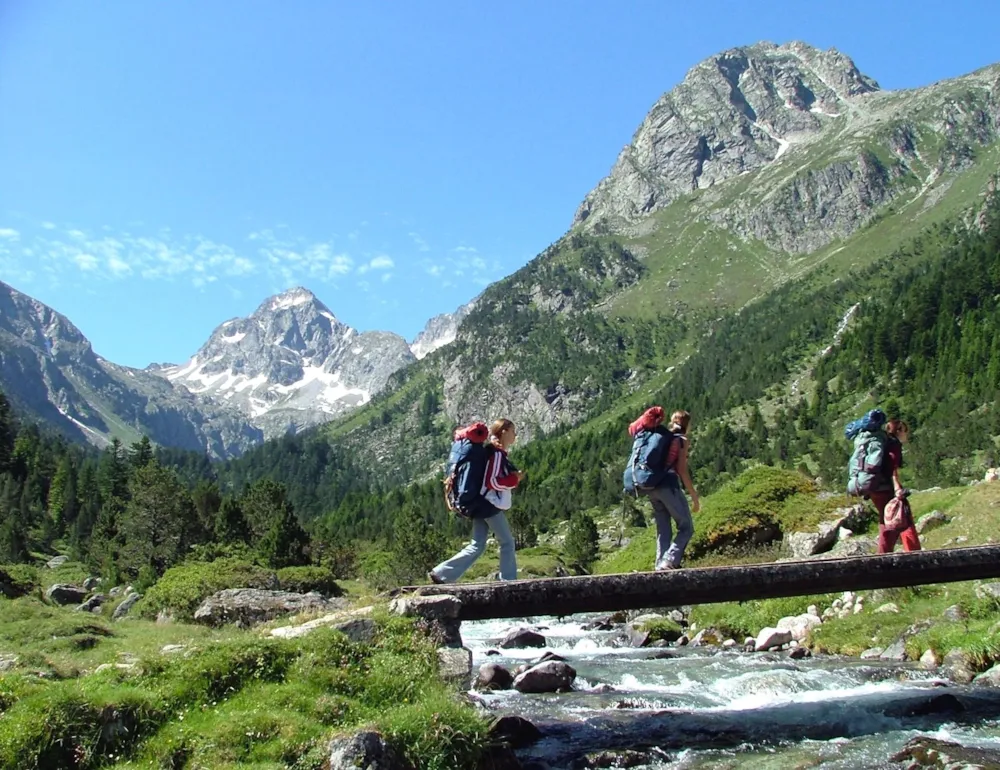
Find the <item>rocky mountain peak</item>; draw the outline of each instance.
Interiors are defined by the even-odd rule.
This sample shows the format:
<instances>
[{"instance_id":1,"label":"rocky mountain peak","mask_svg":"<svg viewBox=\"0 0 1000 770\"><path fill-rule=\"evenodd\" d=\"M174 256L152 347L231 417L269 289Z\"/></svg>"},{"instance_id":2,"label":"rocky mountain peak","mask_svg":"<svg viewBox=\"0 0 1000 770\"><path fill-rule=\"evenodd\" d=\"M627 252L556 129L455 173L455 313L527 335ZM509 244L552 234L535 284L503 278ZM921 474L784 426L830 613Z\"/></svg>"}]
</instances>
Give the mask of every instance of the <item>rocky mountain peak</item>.
<instances>
[{"instance_id":1,"label":"rocky mountain peak","mask_svg":"<svg viewBox=\"0 0 1000 770\"><path fill-rule=\"evenodd\" d=\"M611 229L667 206L682 195L755 170L778 160L795 144L822 132L836 119L858 107L857 102L880 88L876 81L860 72L851 58L833 49L822 51L799 41L778 45L766 42L730 49L707 59L691 69L683 81L657 101L626 148L621 152L609 176L586 196L573 221L593 230L600 222Z\"/></svg>"},{"instance_id":2,"label":"rocky mountain peak","mask_svg":"<svg viewBox=\"0 0 1000 770\"><path fill-rule=\"evenodd\" d=\"M235 406L270 436L316 424L363 403L384 386L390 374L415 359L403 337L385 332L360 332L341 322L309 289L297 287L265 299L249 317L230 319L215 329L204 346L185 364L154 370L160 375L200 396Z\"/></svg>"}]
</instances>

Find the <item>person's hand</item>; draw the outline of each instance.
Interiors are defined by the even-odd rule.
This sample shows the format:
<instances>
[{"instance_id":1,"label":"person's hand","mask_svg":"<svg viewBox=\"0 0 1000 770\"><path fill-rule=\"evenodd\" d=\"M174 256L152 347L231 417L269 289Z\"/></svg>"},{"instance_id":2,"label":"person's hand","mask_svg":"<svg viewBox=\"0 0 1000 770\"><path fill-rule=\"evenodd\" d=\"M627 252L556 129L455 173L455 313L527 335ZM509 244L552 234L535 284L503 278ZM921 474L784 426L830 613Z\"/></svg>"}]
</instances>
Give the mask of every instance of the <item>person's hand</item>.
<instances>
[{"instance_id":1,"label":"person's hand","mask_svg":"<svg viewBox=\"0 0 1000 770\"><path fill-rule=\"evenodd\" d=\"M700 511L700 499L696 492L695 494L692 495L691 508L692 512L696 513Z\"/></svg>"},{"instance_id":2,"label":"person's hand","mask_svg":"<svg viewBox=\"0 0 1000 770\"><path fill-rule=\"evenodd\" d=\"M517 473L517 477L519 482L523 480L525 476L525 475L524 471L519 470L515 473Z\"/></svg>"}]
</instances>

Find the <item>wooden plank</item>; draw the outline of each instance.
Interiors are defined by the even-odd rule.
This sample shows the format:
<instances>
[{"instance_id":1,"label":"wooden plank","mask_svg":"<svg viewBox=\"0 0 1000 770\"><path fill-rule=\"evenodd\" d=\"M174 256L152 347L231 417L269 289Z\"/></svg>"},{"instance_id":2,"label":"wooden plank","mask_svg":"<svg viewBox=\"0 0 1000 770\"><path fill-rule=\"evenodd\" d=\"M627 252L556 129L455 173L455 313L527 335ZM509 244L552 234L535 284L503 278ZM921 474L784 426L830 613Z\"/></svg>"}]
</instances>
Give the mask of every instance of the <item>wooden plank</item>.
<instances>
[{"instance_id":1,"label":"wooden plank","mask_svg":"<svg viewBox=\"0 0 1000 770\"><path fill-rule=\"evenodd\" d=\"M450 594L462 601L461 620L471 620L549 615L565 616L583 612L598 612L749 600L953 582L1000 577L1000 546L994 545L832 559L817 559L749 565L685 569L655 572L406 587L397 592L428 596Z\"/></svg>"}]
</instances>

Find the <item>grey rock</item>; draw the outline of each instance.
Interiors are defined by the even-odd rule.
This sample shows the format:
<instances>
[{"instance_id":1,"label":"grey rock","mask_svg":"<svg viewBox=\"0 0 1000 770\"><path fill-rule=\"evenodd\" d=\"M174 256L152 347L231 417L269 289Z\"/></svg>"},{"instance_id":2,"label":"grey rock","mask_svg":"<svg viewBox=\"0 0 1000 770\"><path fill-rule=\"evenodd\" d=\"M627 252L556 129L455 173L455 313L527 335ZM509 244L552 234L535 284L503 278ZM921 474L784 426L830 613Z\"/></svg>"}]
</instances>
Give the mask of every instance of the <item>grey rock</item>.
<instances>
[{"instance_id":1,"label":"grey rock","mask_svg":"<svg viewBox=\"0 0 1000 770\"><path fill-rule=\"evenodd\" d=\"M651 751L642 751L631 749L622 749L618 750L604 750L587 754L578 766L582 770L618 770L624 768L638 768L654 766L662 760L662 753Z\"/></svg>"},{"instance_id":2,"label":"grey rock","mask_svg":"<svg viewBox=\"0 0 1000 770\"><path fill-rule=\"evenodd\" d=\"M791 553L793 558L798 559L806 558L820 552L825 549L820 548L821 537L819 533L813 532L792 532L785 535L785 544Z\"/></svg>"},{"instance_id":3,"label":"grey rock","mask_svg":"<svg viewBox=\"0 0 1000 770\"><path fill-rule=\"evenodd\" d=\"M112 621L120 620L127 616L136 603L142 598L142 594L134 592L129 594L123 599L121 603L116 606L112 614Z\"/></svg>"},{"instance_id":4,"label":"grey rock","mask_svg":"<svg viewBox=\"0 0 1000 770\"><path fill-rule=\"evenodd\" d=\"M979 585L975 588L975 593L978 599L987 599L1000 602L1000 582L992 582Z\"/></svg>"},{"instance_id":5,"label":"grey rock","mask_svg":"<svg viewBox=\"0 0 1000 770\"><path fill-rule=\"evenodd\" d=\"M77 611L86 612L92 612L100 608L101 606L107 599L103 594L95 594L78 606L76 608Z\"/></svg>"},{"instance_id":6,"label":"grey rock","mask_svg":"<svg viewBox=\"0 0 1000 770\"><path fill-rule=\"evenodd\" d=\"M712 646L718 646L722 640L721 635L715 628L706 628L698 631L693 638L690 639L689 645L693 647Z\"/></svg>"},{"instance_id":7,"label":"grey rock","mask_svg":"<svg viewBox=\"0 0 1000 770\"><path fill-rule=\"evenodd\" d=\"M85 590L89 591L93 590L102 583L102 579L99 577L92 577L88 577L83 583L82 586Z\"/></svg>"},{"instance_id":8,"label":"grey rock","mask_svg":"<svg viewBox=\"0 0 1000 770\"><path fill-rule=\"evenodd\" d=\"M788 651L788 657L791 659L804 659L812 656L811 650L804 646L798 646Z\"/></svg>"},{"instance_id":9,"label":"grey rock","mask_svg":"<svg viewBox=\"0 0 1000 770\"><path fill-rule=\"evenodd\" d=\"M510 671L505 667L499 664L493 663L485 663L480 667L475 687L478 690L507 690L512 689L514 678Z\"/></svg>"},{"instance_id":10,"label":"grey rock","mask_svg":"<svg viewBox=\"0 0 1000 770\"><path fill-rule=\"evenodd\" d=\"M879 655L880 660L897 661L901 662L908 660L905 645L905 639L901 638L894 642Z\"/></svg>"},{"instance_id":11,"label":"grey rock","mask_svg":"<svg viewBox=\"0 0 1000 770\"><path fill-rule=\"evenodd\" d=\"M761 630L755 640L755 651L760 652L778 648L792 641L793 637L791 631L780 631L775 628L766 628Z\"/></svg>"},{"instance_id":12,"label":"grey rock","mask_svg":"<svg viewBox=\"0 0 1000 770\"><path fill-rule=\"evenodd\" d=\"M883 648L868 648L860 653L859 658L865 660L877 659L881 657L883 653Z\"/></svg>"},{"instance_id":13,"label":"grey rock","mask_svg":"<svg viewBox=\"0 0 1000 770\"><path fill-rule=\"evenodd\" d=\"M926 649L919 659L919 667L930 670L933 670L939 667L942 661L942 660L935 650L931 649Z\"/></svg>"},{"instance_id":14,"label":"grey rock","mask_svg":"<svg viewBox=\"0 0 1000 770\"><path fill-rule=\"evenodd\" d=\"M363 730L351 736L334 739L329 746L327 767L331 770L415 770L377 731Z\"/></svg>"},{"instance_id":15,"label":"grey rock","mask_svg":"<svg viewBox=\"0 0 1000 770\"><path fill-rule=\"evenodd\" d=\"M922 516L914 523L918 534L922 535L948 523L950 520L945 514L938 510L934 510Z\"/></svg>"},{"instance_id":16,"label":"grey rock","mask_svg":"<svg viewBox=\"0 0 1000 770\"><path fill-rule=\"evenodd\" d=\"M969 618L969 613L959 605L951 605L942 612L942 618L948 621L955 622L961 622Z\"/></svg>"},{"instance_id":17,"label":"grey rock","mask_svg":"<svg viewBox=\"0 0 1000 770\"><path fill-rule=\"evenodd\" d=\"M955 682L961 684L967 684L973 681L976 674L976 669L973 661L971 655L965 651L960 649L952 649L945 655L941 666L942 672Z\"/></svg>"},{"instance_id":18,"label":"grey rock","mask_svg":"<svg viewBox=\"0 0 1000 770\"><path fill-rule=\"evenodd\" d=\"M0 655L0 672L4 672L9 671L15 668L19 660L18 656L12 655Z\"/></svg>"},{"instance_id":19,"label":"grey rock","mask_svg":"<svg viewBox=\"0 0 1000 770\"><path fill-rule=\"evenodd\" d=\"M995 664L988 670L975 676L973 680L973 684L994 687L1000 687L1000 664Z\"/></svg>"},{"instance_id":20,"label":"grey rock","mask_svg":"<svg viewBox=\"0 0 1000 770\"><path fill-rule=\"evenodd\" d=\"M891 757L891 761L905 768L935 770L966 770L994 768L1000 767L1000 752L992 748L964 746L956 743L926 736L919 736L912 739L898 752Z\"/></svg>"},{"instance_id":21,"label":"grey rock","mask_svg":"<svg viewBox=\"0 0 1000 770\"><path fill-rule=\"evenodd\" d=\"M374 639L377 629L377 624L372 618L354 618L338 623L331 625L331 628L346 635L351 642L358 643L371 643Z\"/></svg>"},{"instance_id":22,"label":"grey rock","mask_svg":"<svg viewBox=\"0 0 1000 770\"><path fill-rule=\"evenodd\" d=\"M437 650L440 676L447 681L459 683L464 689L468 689L472 668L472 653L468 648L460 647L442 647Z\"/></svg>"},{"instance_id":23,"label":"grey rock","mask_svg":"<svg viewBox=\"0 0 1000 770\"><path fill-rule=\"evenodd\" d=\"M46 563L46 567L50 569L55 569L61 566L69 560L67 556L60 555L49 559Z\"/></svg>"},{"instance_id":24,"label":"grey rock","mask_svg":"<svg viewBox=\"0 0 1000 770\"><path fill-rule=\"evenodd\" d=\"M514 749L525 748L541 739L542 733L533 723L522 717L514 715L504 715L493 721L488 730L488 735L491 740L505 744Z\"/></svg>"},{"instance_id":25,"label":"grey rock","mask_svg":"<svg viewBox=\"0 0 1000 770\"><path fill-rule=\"evenodd\" d=\"M883 613L898 614L900 611L899 607L894 603L889 602L881 605L875 609L875 613Z\"/></svg>"},{"instance_id":26,"label":"grey rock","mask_svg":"<svg viewBox=\"0 0 1000 770\"><path fill-rule=\"evenodd\" d=\"M166 655L182 653L187 649L184 645L176 644L169 644L162 647L160 651L161 653Z\"/></svg>"},{"instance_id":27,"label":"grey rock","mask_svg":"<svg viewBox=\"0 0 1000 770\"><path fill-rule=\"evenodd\" d=\"M288 615L306 611L329 611L343 605L334 600L329 600L317 593L300 594L281 591L272 591L257 589L227 589L216 593L202 602L195 612L194 617L195 622L216 626L228 623L233 623L240 627L249 627Z\"/></svg>"},{"instance_id":28,"label":"grey rock","mask_svg":"<svg viewBox=\"0 0 1000 770\"><path fill-rule=\"evenodd\" d=\"M499 644L499 648L506 649L539 648L546 646L546 641L544 636L536 632L526 628L517 628L510 631Z\"/></svg>"},{"instance_id":29,"label":"grey rock","mask_svg":"<svg viewBox=\"0 0 1000 770\"><path fill-rule=\"evenodd\" d=\"M83 602L87 594L85 590L77 586L65 584L54 584L46 591L45 595L48 600L60 605L79 604Z\"/></svg>"},{"instance_id":30,"label":"grey rock","mask_svg":"<svg viewBox=\"0 0 1000 770\"><path fill-rule=\"evenodd\" d=\"M390 612L406 617L421 617L436 620L449 620L458 619L462 601L451 595L436 595L427 597L418 596L412 597L400 597L393 600L390 604Z\"/></svg>"},{"instance_id":31,"label":"grey rock","mask_svg":"<svg viewBox=\"0 0 1000 770\"><path fill-rule=\"evenodd\" d=\"M575 669L567 663L559 661L549 661L532 667L515 677L513 688L523 693L543 693L565 691L570 690L577 674Z\"/></svg>"}]
</instances>

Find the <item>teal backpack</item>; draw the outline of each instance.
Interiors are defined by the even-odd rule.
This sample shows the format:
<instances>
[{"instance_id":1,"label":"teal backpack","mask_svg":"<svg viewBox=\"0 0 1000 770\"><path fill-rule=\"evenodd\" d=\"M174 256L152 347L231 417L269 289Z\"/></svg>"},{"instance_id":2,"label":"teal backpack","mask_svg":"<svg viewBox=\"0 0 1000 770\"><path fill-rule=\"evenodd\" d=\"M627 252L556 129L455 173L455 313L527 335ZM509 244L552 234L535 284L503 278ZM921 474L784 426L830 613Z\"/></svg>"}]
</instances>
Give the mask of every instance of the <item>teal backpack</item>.
<instances>
[{"instance_id":1,"label":"teal backpack","mask_svg":"<svg viewBox=\"0 0 1000 770\"><path fill-rule=\"evenodd\" d=\"M877 490L884 480L883 465L886 458L886 445L887 435L880 427L873 430L861 430L854 438L854 447L849 464L849 478L847 488L848 495L862 496Z\"/></svg>"}]
</instances>

